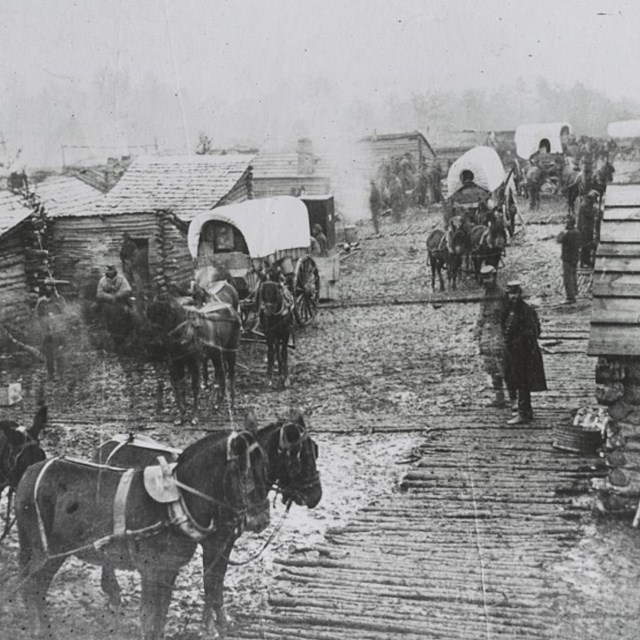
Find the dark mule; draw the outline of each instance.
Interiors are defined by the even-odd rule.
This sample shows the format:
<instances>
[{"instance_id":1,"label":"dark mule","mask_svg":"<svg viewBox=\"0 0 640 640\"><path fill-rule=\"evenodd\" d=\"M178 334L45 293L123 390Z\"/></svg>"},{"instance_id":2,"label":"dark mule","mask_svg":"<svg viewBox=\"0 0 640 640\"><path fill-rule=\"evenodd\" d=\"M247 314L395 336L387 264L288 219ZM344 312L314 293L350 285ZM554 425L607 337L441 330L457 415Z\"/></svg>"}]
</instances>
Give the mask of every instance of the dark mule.
<instances>
[{"instance_id":1,"label":"dark mule","mask_svg":"<svg viewBox=\"0 0 640 640\"><path fill-rule=\"evenodd\" d=\"M595 172L590 188L594 189L598 192L600 197L599 201L602 202L603 195L606 193L607 185L612 182L615 171L614 167L607 158L602 165Z\"/></svg>"},{"instance_id":2,"label":"dark mule","mask_svg":"<svg viewBox=\"0 0 640 640\"><path fill-rule=\"evenodd\" d=\"M483 264L491 265L497 269L505 250L506 241L502 232L498 230L493 234L489 228L482 225L476 225L471 232L471 254L473 263L474 273L477 282L480 278L480 270Z\"/></svg>"},{"instance_id":3,"label":"dark mule","mask_svg":"<svg viewBox=\"0 0 640 640\"><path fill-rule=\"evenodd\" d=\"M288 352L289 342L294 330L294 315L293 300L282 283L267 279L260 282L257 296L260 322L267 344L267 373L269 384L273 384L274 359L277 359L279 376L282 378L285 389L289 386Z\"/></svg>"},{"instance_id":4,"label":"dark mule","mask_svg":"<svg viewBox=\"0 0 640 640\"><path fill-rule=\"evenodd\" d=\"M322 491L319 474L316 467L318 446L308 434L301 415L295 415L289 420L281 420L258 429L254 414L250 413L245 422L245 427L257 435L257 440L265 454L267 461L266 473L268 486L273 487L282 494L282 500L287 504L291 502L313 508L320 502ZM226 628L231 623L224 609L223 592L224 580L231 552L240 532L236 527L220 527L202 541L204 570L205 604L203 620L209 637L217 637L217 631ZM119 466L138 467L155 462L157 456L164 454L169 458L176 454L176 450L146 438L120 436L101 445L96 455L101 462ZM103 584L118 585L113 571L107 576L107 570L103 570Z\"/></svg>"},{"instance_id":5,"label":"dark mule","mask_svg":"<svg viewBox=\"0 0 640 640\"><path fill-rule=\"evenodd\" d=\"M432 289L435 289L435 280L437 275L440 285L440 291L444 291L445 287L441 270L447 266L449 259L449 251L447 245L445 232L440 229L433 229L429 235L426 242L428 260L431 270L431 283Z\"/></svg>"},{"instance_id":6,"label":"dark mule","mask_svg":"<svg viewBox=\"0 0 640 640\"><path fill-rule=\"evenodd\" d=\"M52 579L66 558L72 555L98 565L139 571L141 575L140 614L143 640L163 639L166 616L178 571L192 558L198 542L217 529L235 529L242 526L259 531L268 525L267 484L259 481L267 476L262 455L254 456L255 440L249 433L228 435L219 434L210 435L190 446L181 454L173 471L160 465L128 470L65 458L57 458L31 466L26 472L16 492L16 510L19 533L23 589L29 619L33 620L38 634L51 629L45 605L46 594ZM249 519L248 513L257 505L260 513Z\"/></svg>"},{"instance_id":7,"label":"dark mule","mask_svg":"<svg viewBox=\"0 0 640 640\"><path fill-rule=\"evenodd\" d=\"M237 352L240 336L241 326L239 313L231 304L224 302L211 302L199 308L181 305L178 299L168 294L163 294L156 297L148 307L147 315L155 327L159 327L163 336L169 367L170 375L183 421L186 411L186 370L190 371L195 417L198 411L198 399L200 384L200 362L210 358L214 365L217 391L214 401L215 409L220 408L227 391L226 378L228 374L229 403L233 406L235 395L235 372ZM231 285L226 284L227 288L232 289Z\"/></svg>"},{"instance_id":8,"label":"dark mule","mask_svg":"<svg viewBox=\"0 0 640 640\"><path fill-rule=\"evenodd\" d=\"M34 418L32 426L27 429L19 427L14 421L0 420L0 494L8 488L7 512L3 534L0 539L4 539L12 526L11 511L12 498L19 482L28 467L38 462L45 460L46 456L40 445L39 438L41 433L47 422L47 407L43 406L39 409Z\"/></svg>"}]
</instances>

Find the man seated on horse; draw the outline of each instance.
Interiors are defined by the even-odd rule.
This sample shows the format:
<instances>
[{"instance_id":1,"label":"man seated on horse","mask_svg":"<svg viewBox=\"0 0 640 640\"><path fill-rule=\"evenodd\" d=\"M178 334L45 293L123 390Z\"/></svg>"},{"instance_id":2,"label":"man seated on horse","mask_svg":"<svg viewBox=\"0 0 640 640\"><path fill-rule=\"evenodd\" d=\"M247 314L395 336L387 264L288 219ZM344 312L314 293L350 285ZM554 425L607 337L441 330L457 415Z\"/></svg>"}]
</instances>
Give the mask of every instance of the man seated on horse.
<instances>
[{"instance_id":1,"label":"man seated on horse","mask_svg":"<svg viewBox=\"0 0 640 640\"><path fill-rule=\"evenodd\" d=\"M99 304L117 304L126 308L130 307L132 290L131 285L125 277L117 272L115 265L109 265L99 282L97 287L96 298Z\"/></svg>"}]
</instances>

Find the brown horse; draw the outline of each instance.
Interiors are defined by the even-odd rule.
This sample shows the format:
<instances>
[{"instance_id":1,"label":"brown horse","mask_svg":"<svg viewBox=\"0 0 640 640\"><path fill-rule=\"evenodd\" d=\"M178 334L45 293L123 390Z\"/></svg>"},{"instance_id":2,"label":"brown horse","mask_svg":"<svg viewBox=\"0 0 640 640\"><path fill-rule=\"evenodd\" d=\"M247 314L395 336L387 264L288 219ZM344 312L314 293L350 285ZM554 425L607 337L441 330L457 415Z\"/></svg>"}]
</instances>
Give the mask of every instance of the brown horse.
<instances>
[{"instance_id":1,"label":"brown horse","mask_svg":"<svg viewBox=\"0 0 640 640\"><path fill-rule=\"evenodd\" d=\"M191 445L180 455L173 471L158 465L139 470L129 470L66 458L57 458L31 466L25 473L16 493L16 510L20 541L20 558L24 598L37 635L51 628L44 602L51 580L65 560L72 555L98 565L139 571L141 575L141 626L144 640L160 640L164 635L165 620L175 580L179 571L191 558L198 542L218 528L246 527L259 532L268 524L267 485L263 457L250 455L256 444L254 437L245 432L241 434L212 434Z\"/></svg>"},{"instance_id":2,"label":"brown horse","mask_svg":"<svg viewBox=\"0 0 640 640\"><path fill-rule=\"evenodd\" d=\"M501 257L504 255L506 244L506 238L504 232L504 228L499 225L487 227L483 225L476 225L471 232L471 242L472 246L471 253L473 264L475 280L479 282L480 276L480 270L483 264L488 264L498 269Z\"/></svg>"},{"instance_id":3,"label":"brown horse","mask_svg":"<svg viewBox=\"0 0 640 640\"><path fill-rule=\"evenodd\" d=\"M444 291L444 283L442 275L442 269L447 268L447 280L452 289L457 289L457 281L461 271L463 258L468 249L469 241L467 237L465 221L458 217L453 217L449 223L449 228L446 233L439 229L434 229L429 235L426 242L428 257L428 263L431 267L432 281L432 289L435 288L435 277L438 276L440 284L440 291Z\"/></svg>"},{"instance_id":4,"label":"brown horse","mask_svg":"<svg viewBox=\"0 0 640 640\"><path fill-rule=\"evenodd\" d=\"M322 489L316 465L318 446L308 434L302 418L298 413L287 420L281 420L258 429L254 414L250 412L245 421L245 428L254 433L266 457L267 484L282 493L283 502L291 502L313 508L321 501ZM234 528L220 528L202 541L204 570L205 604L203 620L209 637L217 637L217 633L229 625L230 620L224 609L223 592L224 579L232 549L240 533ZM138 467L153 463L158 455L166 455L169 460L178 453L175 449L139 436L134 437L119 436L102 445L95 456L100 462L117 466ZM109 575L107 569L103 569L103 588L115 603L119 600L117 581L113 572Z\"/></svg>"}]
</instances>

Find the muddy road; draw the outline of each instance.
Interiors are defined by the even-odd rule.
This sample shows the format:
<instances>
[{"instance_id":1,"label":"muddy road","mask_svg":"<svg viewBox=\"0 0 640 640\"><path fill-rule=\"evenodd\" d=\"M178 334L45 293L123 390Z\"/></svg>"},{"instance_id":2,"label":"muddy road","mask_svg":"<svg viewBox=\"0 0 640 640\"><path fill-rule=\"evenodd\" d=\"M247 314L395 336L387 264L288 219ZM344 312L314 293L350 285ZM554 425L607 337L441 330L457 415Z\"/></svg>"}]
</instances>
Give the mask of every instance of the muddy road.
<instances>
[{"instance_id":1,"label":"muddy road","mask_svg":"<svg viewBox=\"0 0 640 640\"><path fill-rule=\"evenodd\" d=\"M593 362L587 355L590 274L581 274L579 303L571 309L562 305L561 268L555 236L561 228L562 203L547 200L511 243L500 278L518 277L540 310L549 392L533 396L537 419L525 428L505 426L506 414L483 406L491 396L471 334L478 310L478 287L468 278L452 296L431 291L426 266L425 236L440 220L440 212L414 214L401 224L385 223L382 238L371 238L368 225L359 228L362 249L342 262L342 303L322 310L316 322L298 335L290 390L271 390L265 383L264 351L258 345L241 350L236 414L213 416L206 401L198 425L173 426L174 410L156 411L154 383L149 372L90 349L82 330L78 334L67 381L44 389L52 420L43 440L48 453L89 457L96 446L112 434L136 428L175 446L184 446L210 431L242 420L243 410L252 406L263 424L295 407L303 409L319 446L324 498L315 510L293 508L274 541L255 563L228 569L225 600L237 622L229 638L385 639L390 638L615 638L635 640L640 632L640 540L628 521L603 521L578 505L565 491L587 474L591 460L558 452L552 447L553 429L573 408L593 401ZM97 569L74 559L67 562L55 577L48 597L59 638L137 639L139 580L135 573L119 572L125 606L114 612L107 609ZM179 576L169 615L167 635L175 640L201 638L202 570L198 554ZM2 638L30 639L18 593L17 537L15 532L0 545ZM28 395L18 417L30 421L43 374L21 371ZM239 561L259 548L267 533L243 537L233 553ZM273 521L277 521L284 508L275 506Z\"/></svg>"}]
</instances>

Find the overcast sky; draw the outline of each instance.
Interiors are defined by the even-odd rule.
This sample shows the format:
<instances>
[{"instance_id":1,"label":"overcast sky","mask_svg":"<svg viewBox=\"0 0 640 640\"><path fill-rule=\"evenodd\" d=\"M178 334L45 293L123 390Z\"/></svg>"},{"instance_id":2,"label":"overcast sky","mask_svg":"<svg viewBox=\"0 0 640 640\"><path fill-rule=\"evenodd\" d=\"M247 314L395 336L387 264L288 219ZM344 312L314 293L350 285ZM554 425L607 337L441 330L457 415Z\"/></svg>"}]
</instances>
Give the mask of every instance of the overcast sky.
<instances>
[{"instance_id":1,"label":"overcast sky","mask_svg":"<svg viewBox=\"0 0 640 640\"><path fill-rule=\"evenodd\" d=\"M0 0L2 10L0 80L19 78L33 88L46 85L84 90L96 81L98 69L126 70L135 78L150 72L172 87L180 99L184 93L199 99L216 94L232 99L250 100L278 87L290 94L305 93L310 83L324 77L342 101L360 98L375 102L375 97L394 91L403 94L435 87L442 89L485 88L514 83L518 77L532 80L539 76L569 87L579 80L615 98L640 99L640 36L640 0L545 0L435 0L67 0ZM11 125L0 112L1 129L11 135Z\"/></svg>"}]
</instances>

